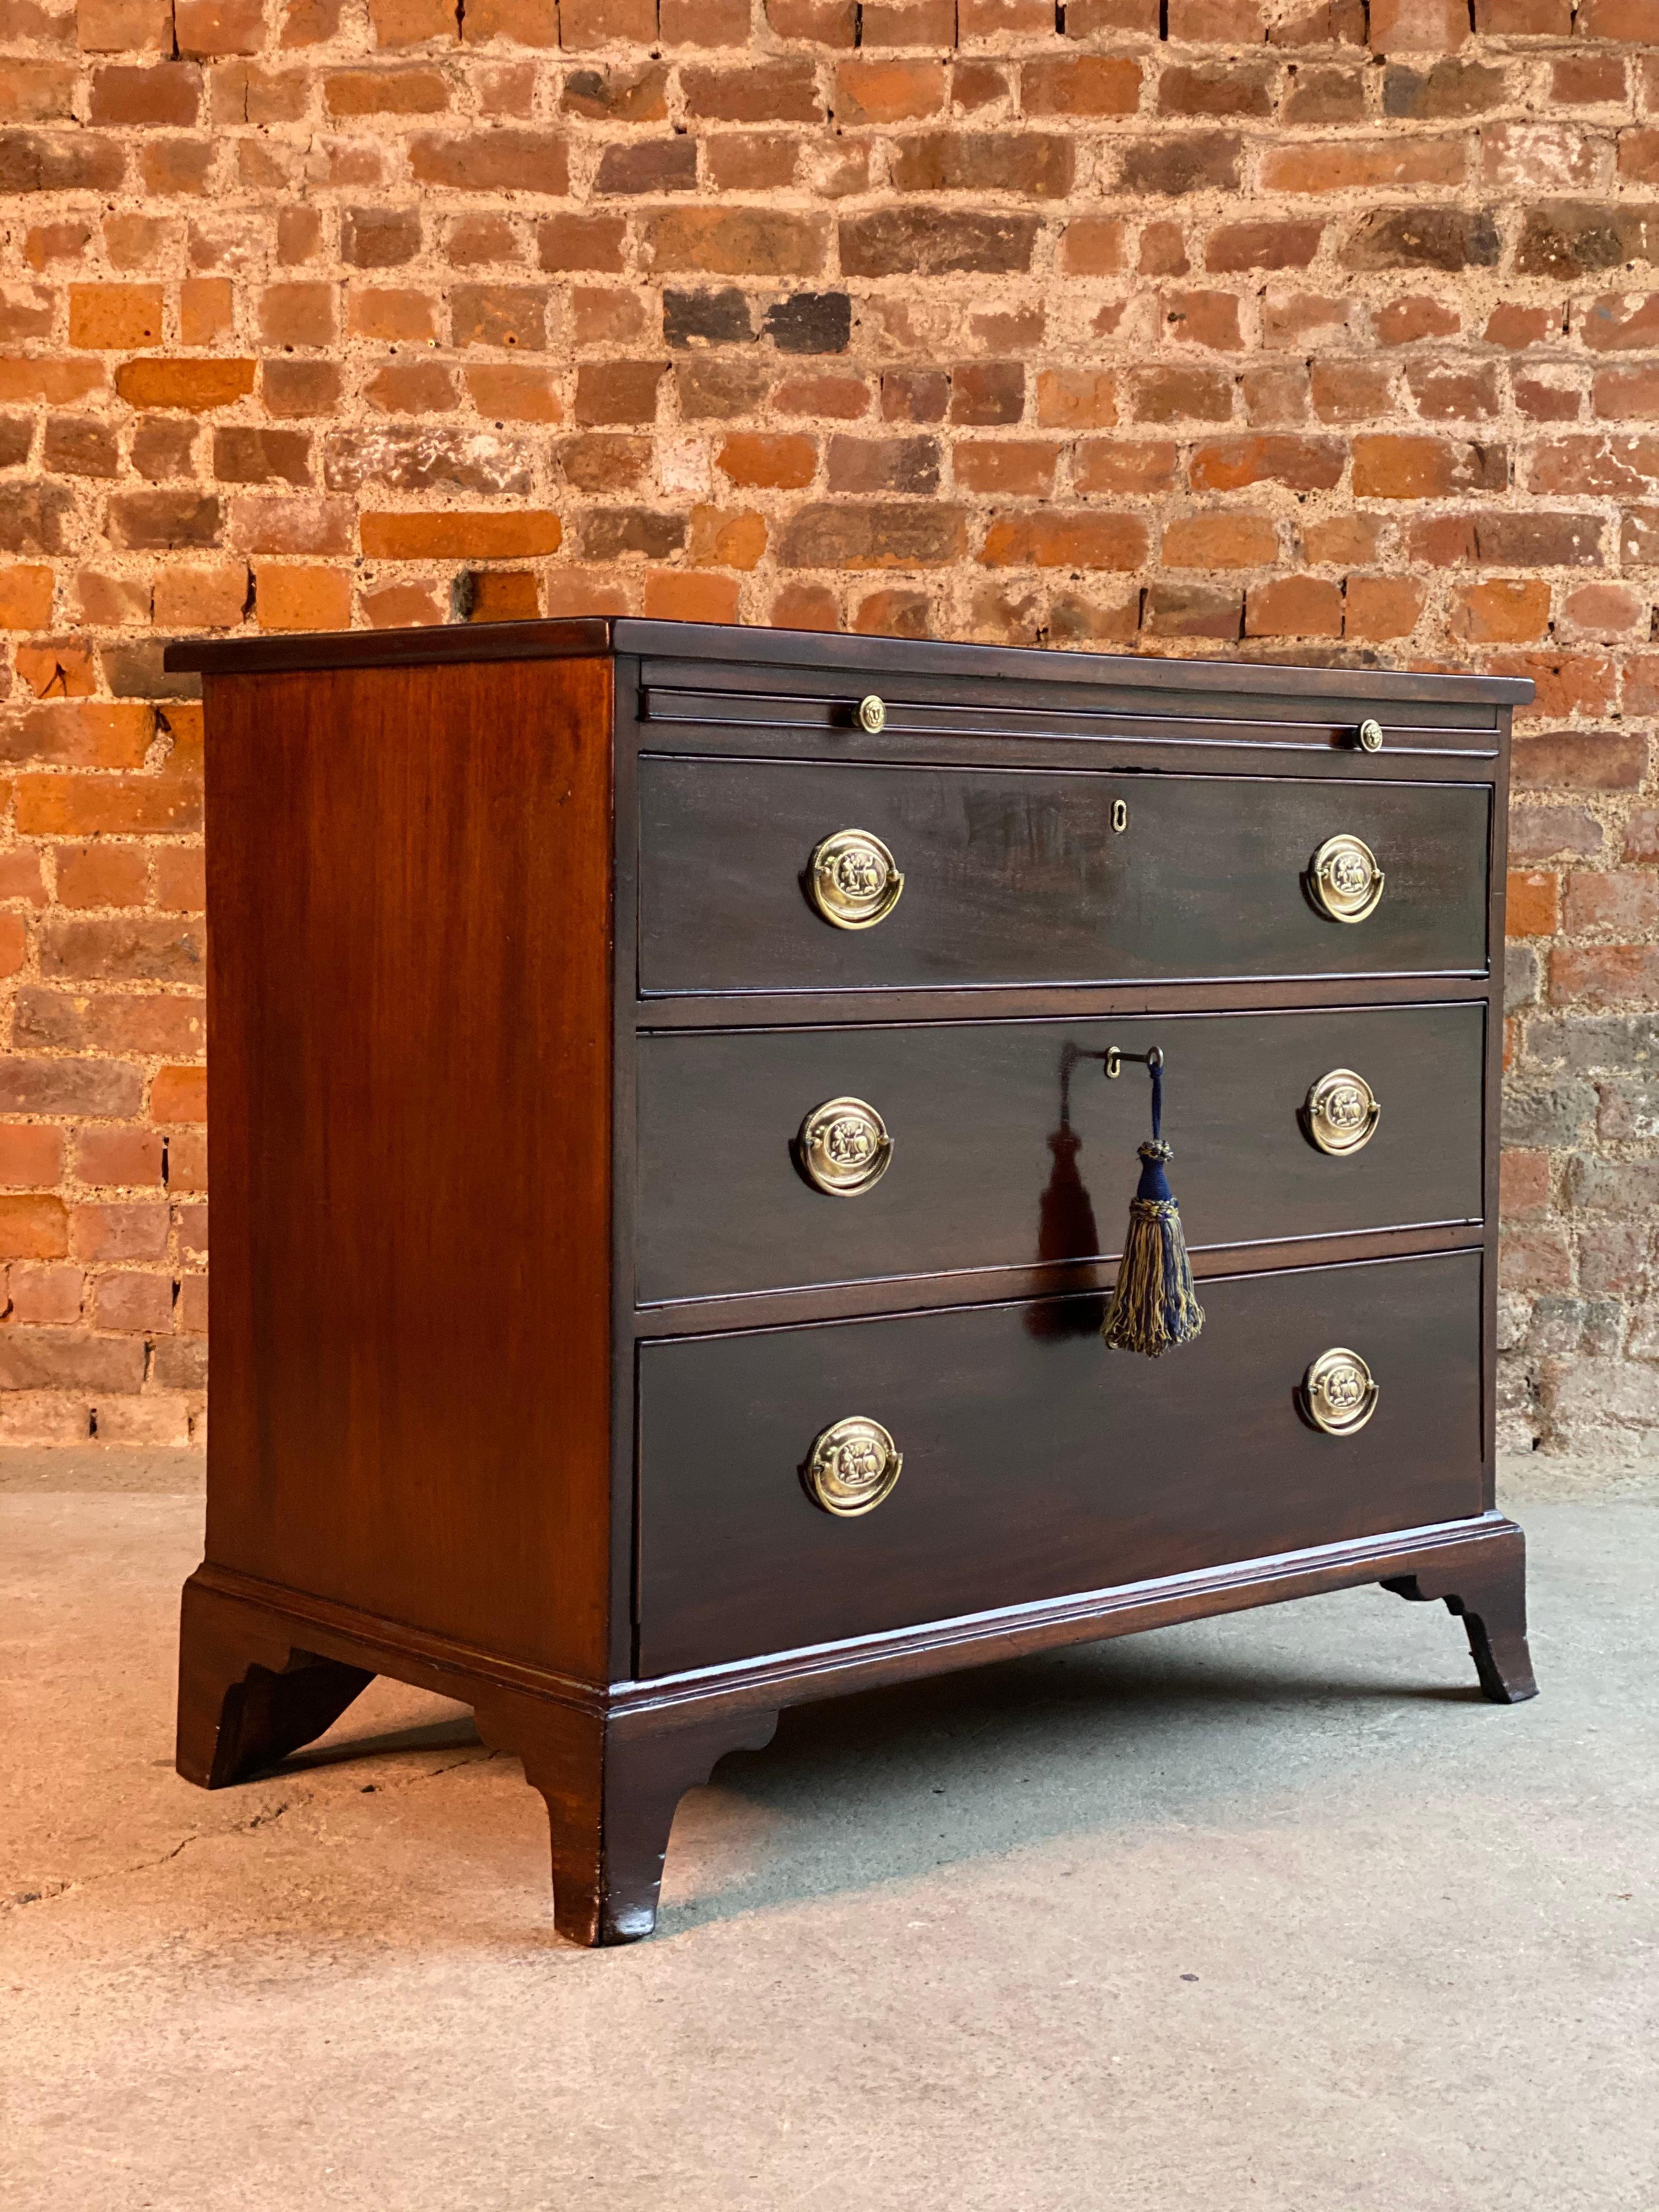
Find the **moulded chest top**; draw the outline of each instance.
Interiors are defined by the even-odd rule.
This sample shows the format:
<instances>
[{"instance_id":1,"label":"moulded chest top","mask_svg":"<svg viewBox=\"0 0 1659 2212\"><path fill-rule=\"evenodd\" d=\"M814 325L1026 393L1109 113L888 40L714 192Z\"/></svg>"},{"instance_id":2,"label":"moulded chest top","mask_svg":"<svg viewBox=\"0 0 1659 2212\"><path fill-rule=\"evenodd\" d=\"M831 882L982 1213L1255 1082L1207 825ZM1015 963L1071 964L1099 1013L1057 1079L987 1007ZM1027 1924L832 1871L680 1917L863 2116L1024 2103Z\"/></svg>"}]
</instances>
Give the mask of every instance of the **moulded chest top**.
<instances>
[{"instance_id":1,"label":"moulded chest top","mask_svg":"<svg viewBox=\"0 0 1659 2212\"><path fill-rule=\"evenodd\" d=\"M1158 685L1172 690L1236 692L1421 701L1442 700L1521 707L1533 700L1534 686L1528 678L1369 668L1310 668L1279 663L1164 659L1149 655L1097 653L623 617L585 617L177 641L167 647L164 664L168 672L198 672L214 677L448 662L612 655L910 677L1044 681L1076 686Z\"/></svg>"}]
</instances>

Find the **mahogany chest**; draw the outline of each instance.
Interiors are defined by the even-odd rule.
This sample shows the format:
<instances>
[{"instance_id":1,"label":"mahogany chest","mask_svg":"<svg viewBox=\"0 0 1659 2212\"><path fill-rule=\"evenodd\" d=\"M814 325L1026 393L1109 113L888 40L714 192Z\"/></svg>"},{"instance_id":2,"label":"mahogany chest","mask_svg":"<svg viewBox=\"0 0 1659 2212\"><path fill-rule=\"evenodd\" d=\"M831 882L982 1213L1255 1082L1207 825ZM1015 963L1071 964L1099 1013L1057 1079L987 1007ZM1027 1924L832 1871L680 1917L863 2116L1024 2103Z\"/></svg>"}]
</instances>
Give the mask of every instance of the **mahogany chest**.
<instances>
[{"instance_id":1,"label":"mahogany chest","mask_svg":"<svg viewBox=\"0 0 1659 2212\"><path fill-rule=\"evenodd\" d=\"M675 1803L730 1748L763 1745L783 1705L1041 1648L1368 1582L1461 1613L1487 1696L1528 1697L1522 1533L1493 1509L1493 1283L1507 734L1520 681L1113 658L617 619L177 646L168 661L206 679L214 1259L207 1558L184 1592L179 1768L221 1785L319 1735L380 1671L465 1699L547 1799L558 1927L590 1944L648 1932ZM1100 1335L1148 1108L1141 1055L1157 1050L1168 1076L1172 1168L1206 1320L1200 1337L1155 1361L1108 1349Z\"/></svg>"}]
</instances>

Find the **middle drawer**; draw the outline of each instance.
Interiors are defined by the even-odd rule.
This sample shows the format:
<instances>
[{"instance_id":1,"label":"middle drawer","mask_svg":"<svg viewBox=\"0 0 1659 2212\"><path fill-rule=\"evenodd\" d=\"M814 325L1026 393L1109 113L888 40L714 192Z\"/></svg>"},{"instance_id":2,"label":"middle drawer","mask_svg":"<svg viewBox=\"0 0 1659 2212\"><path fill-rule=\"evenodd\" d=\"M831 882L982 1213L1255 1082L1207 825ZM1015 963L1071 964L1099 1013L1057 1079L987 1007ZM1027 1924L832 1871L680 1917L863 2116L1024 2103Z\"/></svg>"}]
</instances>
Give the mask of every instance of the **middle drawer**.
<instances>
[{"instance_id":1,"label":"middle drawer","mask_svg":"<svg viewBox=\"0 0 1659 2212\"><path fill-rule=\"evenodd\" d=\"M1107 1257L1118 1253L1149 1115L1147 1071L1131 1063L1109 1082L1101 1058L1108 1048L1164 1051L1172 1176L1190 1244L1200 1249L1481 1218L1485 1006L1454 1004L1333 1011L650 1034L641 1039L638 1079L636 1297L644 1304ZM814 1109L844 1098L873 1109L893 1147L881 1177L849 1198L814 1187L799 1139ZM1316 1143L1308 1102L1322 1079L1343 1070L1360 1077L1379 1109L1370 1135L1355 1149L1328 1152Z\"/></svg>"}]
</instances>

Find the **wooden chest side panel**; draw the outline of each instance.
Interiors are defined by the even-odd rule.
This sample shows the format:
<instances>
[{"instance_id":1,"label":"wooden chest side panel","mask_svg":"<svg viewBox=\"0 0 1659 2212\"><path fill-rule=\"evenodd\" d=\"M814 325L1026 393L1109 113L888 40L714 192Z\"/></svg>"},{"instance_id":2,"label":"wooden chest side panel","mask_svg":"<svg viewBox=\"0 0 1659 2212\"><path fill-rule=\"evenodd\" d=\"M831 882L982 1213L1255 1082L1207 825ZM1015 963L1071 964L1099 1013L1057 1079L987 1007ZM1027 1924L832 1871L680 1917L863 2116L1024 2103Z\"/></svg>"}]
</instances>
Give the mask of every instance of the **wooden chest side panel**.
<instances>
[{"instance_id":1,"label":"wooden chest side panel","mask_svg":"<svg viewBox=\"0 0 1659 2212\"><path fill-rule=\"evenodd\" d=\"M611 672L594 659L298 672L210 679L208 777L212 1160L219 1234L210 1285L213 1374L208 1555L214 1562L506 1653L605 1680L609 1583Z\"/></svg>"}]
</instances>

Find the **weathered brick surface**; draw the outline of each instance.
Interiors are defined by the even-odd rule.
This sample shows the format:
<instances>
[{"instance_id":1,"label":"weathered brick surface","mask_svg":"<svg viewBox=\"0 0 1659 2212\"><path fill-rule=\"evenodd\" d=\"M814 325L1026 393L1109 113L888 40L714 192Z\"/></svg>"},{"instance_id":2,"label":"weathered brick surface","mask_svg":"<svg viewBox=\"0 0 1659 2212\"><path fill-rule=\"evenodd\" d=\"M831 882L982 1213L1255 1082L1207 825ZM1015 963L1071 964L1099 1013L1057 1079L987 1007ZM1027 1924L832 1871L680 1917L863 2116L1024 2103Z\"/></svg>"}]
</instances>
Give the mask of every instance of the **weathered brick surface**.
<instances>
[{"instance_id":1,"label":"weathered brick surface","mask_svg":"<svg viewBox=\"0 0 1659 2212\"><path fill-rule=\"evenodd\" d=\"M1504 1357L1510 1430L1554 1448L1659 1432L1659 13L1637 0L82 0L7 12L0 139L0 623L9 637L0 714L0 1437L172 1442L202 1433L206 1250L198 705L159 665L167 635L618 611L1122 649L1513 670L1540 685L1516 751Z\"/></svg>"}]
</instances>

